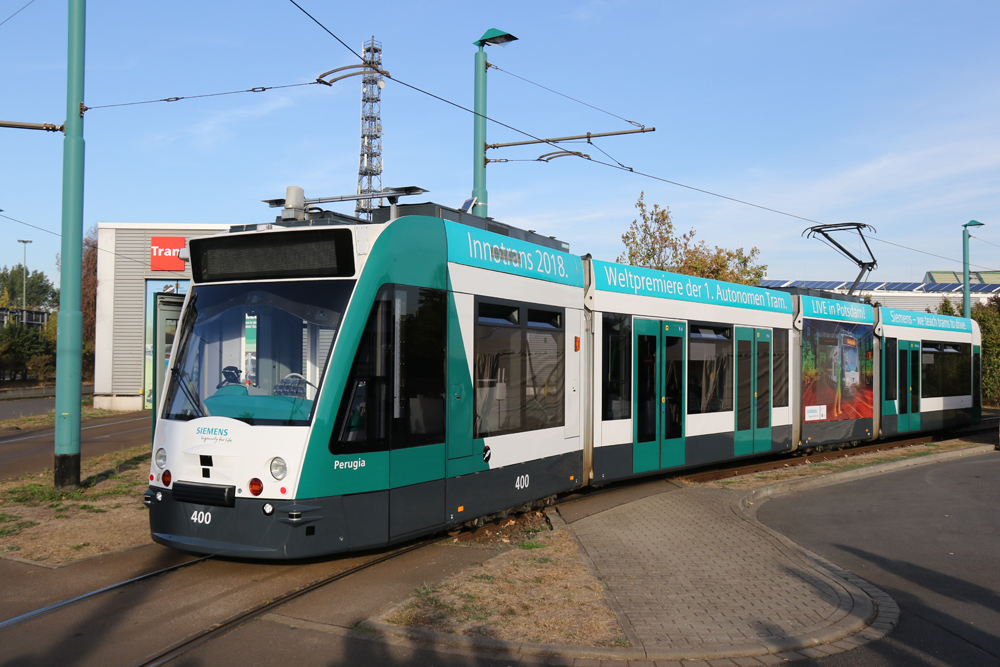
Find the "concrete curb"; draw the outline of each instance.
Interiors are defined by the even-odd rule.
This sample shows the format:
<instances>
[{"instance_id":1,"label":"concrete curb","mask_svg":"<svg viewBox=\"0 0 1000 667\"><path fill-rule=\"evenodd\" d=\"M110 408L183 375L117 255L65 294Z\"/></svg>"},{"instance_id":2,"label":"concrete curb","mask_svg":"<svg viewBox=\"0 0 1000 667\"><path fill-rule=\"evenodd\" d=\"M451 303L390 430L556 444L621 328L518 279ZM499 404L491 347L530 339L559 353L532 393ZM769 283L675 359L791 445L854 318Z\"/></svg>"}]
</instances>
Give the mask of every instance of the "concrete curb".
<instances>
[{"instance_id":1,"label":"concrete curb","mask_svg":"<svg viewBox=\"0 0 1000 667\"><path fill-rule=\"evenodd\" d=\"M337 633L373 641L432 643L495 658L499 656L520 657L630 661L680 661L743 658L771 655L789 661L823 657L852 649L883 637L897 627L900 611L897 603L884 591L792 541L759 522L756 517L757 502L791 493L837 484L910 467L994 451L994 445L984 445L797 480L791 480L753 489L731 503L733 512L776 541L787 555L846 591L851 599L851 606L843 616L829 626L790 637L763 639L758 642L727 645L705 645L696 651L682 650L648 649L641 646L629 648L608 648L573 645L532 643L473 637L400 627L372 620L361 621L354 629L336 629ZM632 625L611 596L606 596L626 632L633 644L638 643L634 632L628 633ZM580 547L575 534L556 512L547 512L553 527L567 530ZM583 548L580 553L592 573L595 568ZM304 628L320 624L297 621Z\"/></svg>"}]
</instances>

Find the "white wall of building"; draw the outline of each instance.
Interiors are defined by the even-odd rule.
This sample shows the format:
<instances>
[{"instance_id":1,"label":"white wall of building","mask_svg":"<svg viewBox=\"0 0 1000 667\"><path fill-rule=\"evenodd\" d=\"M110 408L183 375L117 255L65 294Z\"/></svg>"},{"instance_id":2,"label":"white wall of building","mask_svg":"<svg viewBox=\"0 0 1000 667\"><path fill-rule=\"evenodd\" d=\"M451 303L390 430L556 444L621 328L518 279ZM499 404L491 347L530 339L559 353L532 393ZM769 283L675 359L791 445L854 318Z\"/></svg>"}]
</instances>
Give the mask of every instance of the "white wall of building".
<instances>
[{"instance_id":1,"label":"white wall of building","mask_svg":"<svg viewBox=\"0 0 1000 667\"><path fill-rule=\"evenodd\" d=\"M162 280L166 283L190 279L189 265L185 264L182 270L152 270L151 241L153 237L182 237L186 239L226 232L230 225L211 225L127 223L103 223L98 223L98 281L96 310L95 385L94 404L97 408L121 410L139 410L143 408L145 293L147 280Z\"/></svg>"}]
</instances>

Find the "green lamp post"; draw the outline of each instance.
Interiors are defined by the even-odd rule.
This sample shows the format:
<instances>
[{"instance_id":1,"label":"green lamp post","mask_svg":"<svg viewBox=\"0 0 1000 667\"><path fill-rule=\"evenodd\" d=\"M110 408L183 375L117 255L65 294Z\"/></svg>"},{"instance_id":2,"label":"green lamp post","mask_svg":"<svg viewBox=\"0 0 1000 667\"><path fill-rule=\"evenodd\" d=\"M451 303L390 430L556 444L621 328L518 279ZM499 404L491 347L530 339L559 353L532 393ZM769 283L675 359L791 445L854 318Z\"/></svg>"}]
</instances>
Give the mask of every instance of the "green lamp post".
<instances>
[{"instance_id":1,"label":"green lamp post","mask_svg":"<svg viewBox=\"0 0 1000 667\"><path fill-rule=\"evenodd\" d=\"M969 241L970 235L969 228L981 226L984 224L975 220L971 220L963 225L963 277L964 281L963 294L963 317L967 319L971 317L970 288L969 261Z\"/></svg>"},{"instance_id":2,"label":"green lamp post","mask_svg":"<svg viewBox=\"0 0 1000 667\"><path fill-rule=\"evenodd\" d=\"M485 45L503 46L518 39L511 34L495 29L490 29L474 44L479 47L475 57L474 142L474 165L473 176L474 180L472 193L475 203L471 213L483 217L487 217L488 199L486 183L487 87L487 66Z\"/></svg>"}]
</instances>

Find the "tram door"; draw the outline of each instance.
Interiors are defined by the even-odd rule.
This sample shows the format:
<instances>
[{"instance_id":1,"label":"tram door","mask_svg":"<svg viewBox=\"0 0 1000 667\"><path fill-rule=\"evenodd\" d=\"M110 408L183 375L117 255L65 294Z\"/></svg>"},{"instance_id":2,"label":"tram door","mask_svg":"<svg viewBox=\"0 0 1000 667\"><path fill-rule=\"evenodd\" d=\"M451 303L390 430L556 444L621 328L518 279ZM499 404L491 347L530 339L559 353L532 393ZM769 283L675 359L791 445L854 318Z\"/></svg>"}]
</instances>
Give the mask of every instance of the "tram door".
<instances>
[{"instance_id":1,"label":"tram door","mask_svg":"<svg viewBox=\"0 0 1000 667\"><path fill-rule=\"evenodd\" d=\"M770 451L772 447L771 426L771 388L773 359L772 350L772 330L736 327L736 418L734 455L738 456Z\"/></svg>"},{"instance_id":2,"label":"tram door","mask_svg":"<svg viewBox=\"0 0 1000 667\"><path fill-rule=\"evenodd\" d=\"M633 327L634 366L633 371L635 397L633 412L633 472L638 473L683 465L685 461L683 429L685 372L685 324L680 322L636 318Z\"/></svg>"},{"instance_id":3,"label":"tram door","mask_svg":"<svg viewBox=\"0 0 1000 667\"><path fill-rule=\"evenodd\" d=\"M897 393L898 407L898 413L897 428L899 432L916 431L920 429L920 373L921 369L920 346L919 342L900 340L898 344L898 389Z\"/></svg>"}]
</instances>

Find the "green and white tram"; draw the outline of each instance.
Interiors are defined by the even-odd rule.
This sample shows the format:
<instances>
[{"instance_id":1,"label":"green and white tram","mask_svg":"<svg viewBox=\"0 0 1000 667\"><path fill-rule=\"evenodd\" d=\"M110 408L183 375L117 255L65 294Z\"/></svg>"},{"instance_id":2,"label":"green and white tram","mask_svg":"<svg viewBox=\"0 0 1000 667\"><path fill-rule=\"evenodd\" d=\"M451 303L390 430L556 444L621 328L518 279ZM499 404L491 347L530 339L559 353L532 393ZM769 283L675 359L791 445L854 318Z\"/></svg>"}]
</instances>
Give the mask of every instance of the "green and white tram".
<instances>
[{"instance_id":1,"label":"green and white tram","mask_svg":"<svg viewBox=\"0 0 1000 667\"><path fill-rule=\"evenodd\" d=\"M377 210L373 224L322 212L191 240L188 254L195 284L186 298L157 415L147 503L153 540L182 550L250 558L298 558L384 546L539 502L575 488L755 455L870 440L896 433L963 424L980 419L979 332L974 321L883 309L826 294L796 294L612 264L570 254L560 241L436 205L393 206Z\"/></svg>"}]
</instances>

